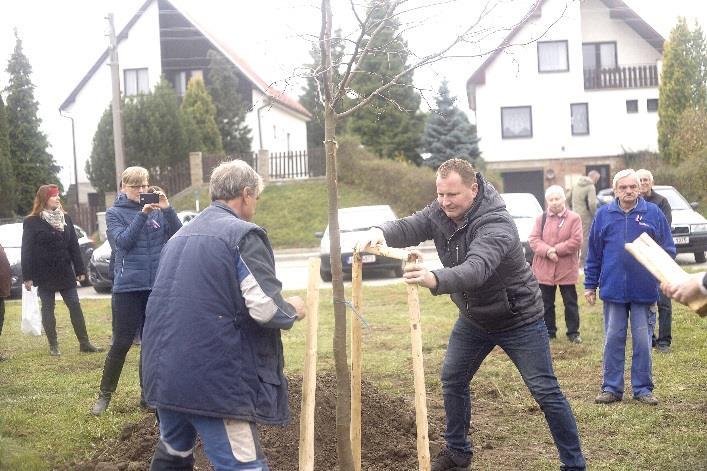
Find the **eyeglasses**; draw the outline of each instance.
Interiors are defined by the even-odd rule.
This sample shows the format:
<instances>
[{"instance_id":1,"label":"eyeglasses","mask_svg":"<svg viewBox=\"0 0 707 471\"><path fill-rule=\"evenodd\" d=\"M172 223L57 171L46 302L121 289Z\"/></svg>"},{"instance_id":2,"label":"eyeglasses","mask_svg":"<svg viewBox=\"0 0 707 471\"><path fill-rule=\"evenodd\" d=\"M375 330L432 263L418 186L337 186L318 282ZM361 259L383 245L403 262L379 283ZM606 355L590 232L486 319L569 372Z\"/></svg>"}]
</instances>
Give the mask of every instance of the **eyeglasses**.
<instances>
[{"instance_id":1,"label":"eyeglasses","mask_svg":"<svg viewBox=\"0 0 707 471\"><path fill-rule=\"evenodd\" d=\"M149 188L150 185L149 184L145 184L143 185L127 185L128 188L137 189Z\"/></svg>"}]
</instances>

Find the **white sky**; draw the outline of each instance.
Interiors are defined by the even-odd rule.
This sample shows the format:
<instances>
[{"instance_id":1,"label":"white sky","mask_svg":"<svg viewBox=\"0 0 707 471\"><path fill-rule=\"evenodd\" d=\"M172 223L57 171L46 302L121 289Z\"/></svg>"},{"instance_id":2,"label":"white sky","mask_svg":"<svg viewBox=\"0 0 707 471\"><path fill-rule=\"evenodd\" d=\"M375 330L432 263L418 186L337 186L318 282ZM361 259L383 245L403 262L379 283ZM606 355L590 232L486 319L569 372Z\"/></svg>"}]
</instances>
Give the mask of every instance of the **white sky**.
<instances>
[{"instance_id":1,"label":"white sky","mask_svg":"<svg viewBox=\"0 0 707 471\"><path fill-rule=\"evenodd\" d=\"M73 164L70 121L59 115L58 108L107 46L105 14L112 12L115 16L116 32L120 30L145 0L5 0L0 18L0 91L8 85L5 69L15 44L13 28L17 28L23 43L24 52L33 68L32 81L36 87L35 96L39 103L43 131L47 134L55 160L62 166L61 178L66 186L73 181ZM207 26L229 41L244 59L268 82L274 82L294 96L300 94L297 85L287 78L292 76L298 65L309 62L307 35L318 36L320 17L317 0L260 0L256 1L192 0L176 0ZM430 15L431 9L425 10L425 22L405 35L412 49L423 53L447 42L448 38L461 28L480 2L476 0L458 0L457 6L443 5ZM691 22L696 19L707 29L707 3L703 0L624 0L666 39L678 16L686 16ZM439 63L426 70L415 72L416 86L436 91L443 76L447 78L461 108L466 110L465 83L480 61L466 58ZM496 10L494 22L511 26L531 1L527 0L501 0L503 10ZM351 16L348 0L333 0L335 24L349 24Z\"/></svg>"}]
</instances>

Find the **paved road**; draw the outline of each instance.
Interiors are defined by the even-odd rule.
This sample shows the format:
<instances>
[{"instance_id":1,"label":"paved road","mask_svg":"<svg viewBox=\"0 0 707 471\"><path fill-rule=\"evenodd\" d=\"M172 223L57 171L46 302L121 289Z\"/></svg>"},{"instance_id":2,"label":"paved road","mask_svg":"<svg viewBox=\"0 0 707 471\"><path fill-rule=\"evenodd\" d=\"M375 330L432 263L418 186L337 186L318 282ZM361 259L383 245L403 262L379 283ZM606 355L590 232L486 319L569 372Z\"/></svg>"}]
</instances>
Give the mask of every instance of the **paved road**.
<instances>
[{"instance_id":1,"label":"paved road","mask_svg":"<svg viewBox=\"0 0 707 471\"><path fill-rule=\"evenodd\" d=\"M282 281L284 290L295 290L306 289L308 282L308 257L319 257L318 252L305 250L289 250L276 253L276 271L278 278ZM383 285L402 282L398 279L387 272L366 274L364 266L364 284L371 285ZM429 245L422 247L425 265L430 269L440 268L441 264L433 247ZM703 270L707 269L707 263L699 264L694 263L694 258L692 254L680 254L677 258L678 264L686 268L695 268ZM80 298L103 299L110 298L110 294L98 294L90 287L78 289ZM330 288L332 283L322 282L320 288ZM350 280L344 283L350 285Z\"/></svg>"}]
</instances>

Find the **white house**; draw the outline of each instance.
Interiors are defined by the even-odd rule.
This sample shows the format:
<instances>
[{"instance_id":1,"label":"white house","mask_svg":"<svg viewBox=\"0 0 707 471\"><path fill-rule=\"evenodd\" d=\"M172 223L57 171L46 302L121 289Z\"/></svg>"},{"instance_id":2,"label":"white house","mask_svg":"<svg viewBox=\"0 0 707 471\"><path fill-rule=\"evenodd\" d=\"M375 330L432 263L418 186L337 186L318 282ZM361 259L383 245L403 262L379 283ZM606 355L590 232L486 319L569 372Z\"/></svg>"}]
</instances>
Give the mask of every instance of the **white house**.
<instances>
[{"instance_id":1,"label":"white house","mask_svg":"<svg viewBox=\"0 0 707 471\"><path fill-rule=\"evenodd\" d=\"M658 83L664 39L621 0L588 0L569 2L565 0L539 0L533 12L514 28L495 52L491 54L466 82L470 108L475 111L480 148L489 168L502 174L505 192L531 192L543 203L544 187L554 184L570 187L576 177L594 169L602 174L598 188L610 187L610 176L625 165L622 153L632 151L657 151Z\"/></svg>"},{"instance_id":2,"label":"white house","mask_svg":"<svg viewBox=\"0 0 707 471\"><path fill-rule=\"evenodd\" d=\"M266 149L272 152L302 151L307 149L306 124L311 115L297 100L270 86L229 46L191 15L166 0L146 0L117 36L121 86L121 92L128 96L149 92L164 74L180 95L184 94L189 79L195 76L206 78L207 54L209 50L216 50L232 63L239 78L239 90L249 106L246 121L251 130L252 150ZM107 48L61 105L59 110L73 118L75 125L75 142L78 165L78 180L82 183L88 181L83 169L92 149L92 140L100 118L110 103L112 94L109 51ZM84 205L91 187L81 184L79 199Z\"/></svg>"}]
</instances>

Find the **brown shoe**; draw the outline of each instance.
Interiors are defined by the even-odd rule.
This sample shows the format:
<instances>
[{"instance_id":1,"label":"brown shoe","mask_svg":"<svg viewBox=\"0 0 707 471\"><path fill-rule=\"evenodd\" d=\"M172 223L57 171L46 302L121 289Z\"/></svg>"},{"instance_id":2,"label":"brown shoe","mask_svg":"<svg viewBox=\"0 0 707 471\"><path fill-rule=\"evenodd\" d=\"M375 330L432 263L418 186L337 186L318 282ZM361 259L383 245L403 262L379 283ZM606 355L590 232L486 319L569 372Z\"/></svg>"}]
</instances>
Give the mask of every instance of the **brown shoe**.
<instances>
[{"instance_id":1,"label":"brown shoe","mask_svg":"<svg viewBox=\"0 0 707 471\"><path fill-rule=\"evenodd\" d=\"M612 393L608 391L603 391L596 397L594 402L598 404L608 404L621 401L622 399L621 397Z\"/></svg>"},{"instance_id":2,"label":"brown shoe","mask_svg":"<svg viewBox=\"0 0 707 471\"><path fill-rule=\"evenodd\" d=\"M659 401L658 401L651 392L647 394L635 397L634 399L639 402L648 405L654 406L658 405Z\"/></svg>"}]
</instances>

